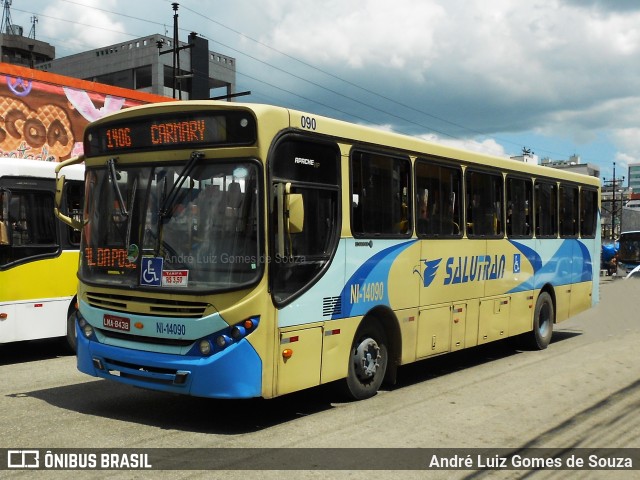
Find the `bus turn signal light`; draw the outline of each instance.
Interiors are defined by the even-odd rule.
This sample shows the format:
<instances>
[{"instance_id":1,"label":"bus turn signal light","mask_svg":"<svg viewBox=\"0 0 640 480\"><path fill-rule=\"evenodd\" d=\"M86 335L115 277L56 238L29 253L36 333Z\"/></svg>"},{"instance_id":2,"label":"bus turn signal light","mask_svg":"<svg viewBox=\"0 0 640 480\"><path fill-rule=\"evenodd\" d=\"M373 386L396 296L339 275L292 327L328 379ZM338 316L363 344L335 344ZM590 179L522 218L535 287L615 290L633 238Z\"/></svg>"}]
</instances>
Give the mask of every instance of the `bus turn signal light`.
<instances>
[{"instance_id":1,"label":"bus turn signal light","mask_svg":"<svg viewBox=\"0 0 640 480\"><path fill-rule=\"evenodd\" d=\"M282 355L285 360L291 358L293 354L293 350L291 349L284 349L282 353Z\"/></svg>"}]
</instances>

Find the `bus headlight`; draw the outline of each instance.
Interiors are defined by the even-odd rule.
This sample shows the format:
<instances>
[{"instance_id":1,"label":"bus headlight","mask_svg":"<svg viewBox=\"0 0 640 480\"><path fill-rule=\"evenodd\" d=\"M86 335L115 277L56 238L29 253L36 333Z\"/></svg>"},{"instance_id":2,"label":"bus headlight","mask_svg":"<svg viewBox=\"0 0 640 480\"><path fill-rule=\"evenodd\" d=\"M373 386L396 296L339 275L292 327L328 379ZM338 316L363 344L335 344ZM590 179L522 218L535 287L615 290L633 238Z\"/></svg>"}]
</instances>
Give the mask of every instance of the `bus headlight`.
<instances>
[{"instance_id":1,"label":"bus headlight","mask_svg":"<svg viewBox=\"0 0 640 480\"><path fill-rule=\"evenodd\" d=\"M216 354L231 346L240 342L256 330L259 324L260 317L256 315L245 319L235 324L229 326L207 336L194 341L186 355L194 356L211 356Z\"/></svg>"},{"instance_id":2,"label":"bus headlight","mask_svg":"<svg viewBox=\"0 0 640 480\"><path fill-rule=\"evenodd\" d=\"M231 330L230 334L232 338L236 341L238 341L243 338L246 334L246 330L243 326L239 325L235 325Z\"/></svg>"},{"instance_id":3,"label":"bus headlight","mask_svg":"<svg viewBox=\"0 0 640 480\"><path fill-rule=\"evenodd\" d=\"M216 338L216 343L218 347L223 348L232 343L232 341L230 337L226 335L221 335Z\"/></svg>"},{"instance_id":4,"label":"bus headlight","mask_svg":"<svg viewBox=\"0 0 640 480\"><path fill-rule=\"evenodd\" d=\"M212 349L211 344L208 340L205 339L200 341L199 345L200 353L205 356L210 354Z\"/></svg>"},{"instance_id":5,"label":"bus headlight","mask_svg":"<svg viewBox=\"0 0 640 480\"><path fill-rule=\"evenodd\" d=\"M92 326L87 323L84 323L86 324L82 327L82 331L85 336L85 337L90 338L93 334L94 332Z\"/></svg>"}]
</instances>

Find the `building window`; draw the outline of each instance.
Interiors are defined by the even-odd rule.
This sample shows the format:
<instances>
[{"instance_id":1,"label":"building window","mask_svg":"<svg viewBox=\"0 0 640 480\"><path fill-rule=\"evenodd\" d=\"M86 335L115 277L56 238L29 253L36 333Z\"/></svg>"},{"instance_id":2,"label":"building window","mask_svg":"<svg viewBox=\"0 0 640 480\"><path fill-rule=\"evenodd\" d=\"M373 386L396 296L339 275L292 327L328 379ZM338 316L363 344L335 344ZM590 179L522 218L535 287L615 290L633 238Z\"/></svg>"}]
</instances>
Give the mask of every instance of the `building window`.
<instances>
[{"instance_id":1,"label":"building window","mask_svg":"<svg viewBox=\"0 0 640 480\"><path fill-rule=\"evenodd\" d=\"M135 89L140 89L150 87L152 86L152 72L151 65L147 65L135 69L134 73L135 81Z\"/></svg>"}]
</instances>

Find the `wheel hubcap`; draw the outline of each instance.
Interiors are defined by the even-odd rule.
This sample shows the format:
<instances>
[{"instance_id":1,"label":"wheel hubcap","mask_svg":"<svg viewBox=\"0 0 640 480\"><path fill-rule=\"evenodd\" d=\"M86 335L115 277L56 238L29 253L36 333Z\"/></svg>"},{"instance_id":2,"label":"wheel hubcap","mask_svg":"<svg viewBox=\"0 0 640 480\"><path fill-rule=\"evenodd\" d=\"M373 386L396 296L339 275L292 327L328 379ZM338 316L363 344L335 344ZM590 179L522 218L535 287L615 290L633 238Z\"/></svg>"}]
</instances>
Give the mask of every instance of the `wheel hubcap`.
<instances>
[{"instance_id":1,"label":"wheel hubcap","mask_svg":"<svg viewBox=\"0 0 640 480\"><path fill-rule=\"evenodd\" d=\"M368 338L360 343L356 349L355 356L355 362L356 374L361 380L372 379L380 365L379 362L381 359L380 348L374 339Z\"/></svg>"}]
</instances>

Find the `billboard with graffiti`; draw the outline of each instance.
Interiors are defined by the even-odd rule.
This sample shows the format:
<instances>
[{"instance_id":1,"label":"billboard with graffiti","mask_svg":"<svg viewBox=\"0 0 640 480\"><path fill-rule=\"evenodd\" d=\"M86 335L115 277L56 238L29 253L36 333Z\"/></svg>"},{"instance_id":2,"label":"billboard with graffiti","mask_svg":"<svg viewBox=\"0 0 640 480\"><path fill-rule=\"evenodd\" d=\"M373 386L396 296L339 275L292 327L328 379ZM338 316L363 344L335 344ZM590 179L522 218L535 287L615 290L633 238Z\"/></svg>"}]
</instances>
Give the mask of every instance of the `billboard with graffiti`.
<instances>
[{"instance_id":1,"label":"billboard with graffiti","mask_svg":"<svg viewBox=\"0 0 640 480\"><path fill-rule=\"evenodd\" d=\"M4 63L0 63L0 156L58 162L82 153L82 137L84 128L89 122L105 115L128 107L149 103L172 100L170 98L143 92L87 81Z\"/></svg>"}]
</instances>

